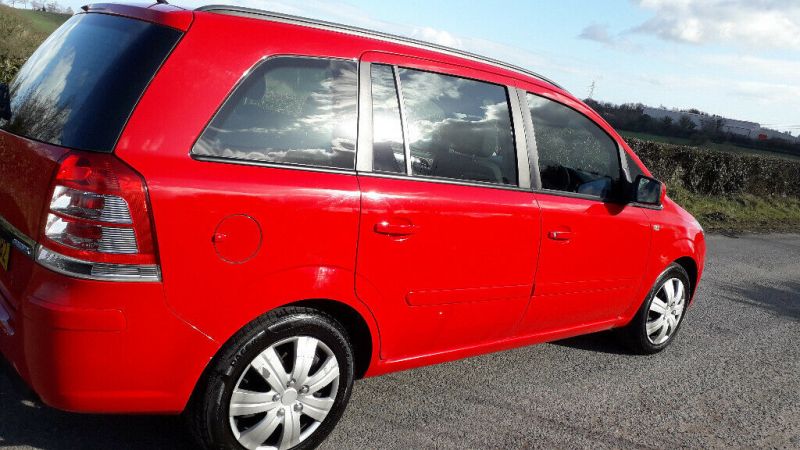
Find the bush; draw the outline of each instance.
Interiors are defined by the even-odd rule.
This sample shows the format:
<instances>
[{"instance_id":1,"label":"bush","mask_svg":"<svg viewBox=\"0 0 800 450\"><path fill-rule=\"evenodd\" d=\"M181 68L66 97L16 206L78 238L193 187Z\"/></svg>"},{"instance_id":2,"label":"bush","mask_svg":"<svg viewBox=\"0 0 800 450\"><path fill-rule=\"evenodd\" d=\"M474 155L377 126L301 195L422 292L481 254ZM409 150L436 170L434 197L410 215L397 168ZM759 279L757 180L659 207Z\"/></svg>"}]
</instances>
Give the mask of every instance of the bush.
<instances>
[{"instance_id":1,"label":"bush","mask_svg":"<svg viewBox=\"0 0 800 450\"><path fill-rule=\"evenodd\" d=\"M800 161L760 155L747 155L650 142L633 139L627 139L628 143L654 175L668 185L678 186L693 194L712 196L724 196L747 194L763 197L778 196L790 196L800 198Z\"/></svg>"}]
</instances>

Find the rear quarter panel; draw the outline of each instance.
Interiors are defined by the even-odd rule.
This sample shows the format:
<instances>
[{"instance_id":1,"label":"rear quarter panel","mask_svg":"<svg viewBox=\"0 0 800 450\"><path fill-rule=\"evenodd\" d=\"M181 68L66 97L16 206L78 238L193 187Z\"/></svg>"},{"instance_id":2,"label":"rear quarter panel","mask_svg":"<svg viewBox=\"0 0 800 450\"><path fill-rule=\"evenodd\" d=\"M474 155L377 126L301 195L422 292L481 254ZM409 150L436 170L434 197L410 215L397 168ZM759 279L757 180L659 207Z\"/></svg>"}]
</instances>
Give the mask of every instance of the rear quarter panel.
<instances>
[{"instance_id":1,"label":"rear quarter panel","mask_svg":"<svg viewBox=\"0 0 800 450\"><path fill-rule=\"evenodd\" d=\"M149 191L167 300L176 314L221 344L257 316L284 304L307 299L331 299L345 303L358 310L378 336L368 309L356 299L353 286L360 196L356 174L333 173L200 161L189 156L192 146L225 98L249 69L265 57L276 54L326 56L355 59L360 51L356 45L332 45L326 36L314 36L315 30L299 33L296 27L198 12L190 30L158 73L140 102L118 144L116 154L144 174ZM255 257L237 265L220 259L212 241L218 224L226 217L243 213L259 223L262 243Z\"/></svg>"}]
</instances>

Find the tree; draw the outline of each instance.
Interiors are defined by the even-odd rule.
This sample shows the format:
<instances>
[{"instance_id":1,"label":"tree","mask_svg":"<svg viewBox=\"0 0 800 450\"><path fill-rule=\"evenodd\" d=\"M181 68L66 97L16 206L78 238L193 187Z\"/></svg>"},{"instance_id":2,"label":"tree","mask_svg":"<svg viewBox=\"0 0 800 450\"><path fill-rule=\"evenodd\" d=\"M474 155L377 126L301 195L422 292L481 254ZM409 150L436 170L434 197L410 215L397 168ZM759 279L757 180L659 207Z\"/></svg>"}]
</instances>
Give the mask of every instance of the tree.
<instances>
[{"instance_id":1,"label":"tree","mask_svg":"<svg viewBox=\"0 0 800 450\"><path fill-rule=\"evenodd\" d=\"M660 128L662 133L669 135L672 131L673 126L673 122L674 122L672 118L668 116L666 116L659 122Z\"/></svg>"},{"instance_id":2,"label":"tree","mask_svg":"<svg viewBox=\"0 0 800 450\"><path fill-rule=\"evenodd\" d=\"M690 117L686 115L682 115L679 120L678 125L681 134L687 137L691 136L696 130L697 126L694 122Z\"/></svg>"}]
</instances>

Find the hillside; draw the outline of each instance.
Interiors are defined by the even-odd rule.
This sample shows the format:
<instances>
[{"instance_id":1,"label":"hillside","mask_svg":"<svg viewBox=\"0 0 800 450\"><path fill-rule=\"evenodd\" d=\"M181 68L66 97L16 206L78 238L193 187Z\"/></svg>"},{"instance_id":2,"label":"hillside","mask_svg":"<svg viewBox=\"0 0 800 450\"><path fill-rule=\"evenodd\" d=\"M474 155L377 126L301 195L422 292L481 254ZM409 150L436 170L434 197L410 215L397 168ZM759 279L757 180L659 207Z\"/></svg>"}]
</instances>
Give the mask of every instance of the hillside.
<instances>
[{"instance_id":1,"label":"hillside","mask_svg":"<svg viewBox=\"0 0 800 450\"><path fill-rule=\"evenodd\" d=\"M64 14L22 9L15 9L13 12L27 21L34 30L34 31L48 35L53 32L56 28L69 19L70 15Z\"/></svg>"},{"instance_id":2,"label":"hillside","mask_svg":"<svg viewBox=\"0 0 800 450\"><path fill-rule=\"evenodd\" d=\"M17 9L6 6L0 4L0 82L9 82L25 61L49 34L53 31L62 23L68 19L68 15L58 14L39 11Z\"/></svg>"}]
</instances>

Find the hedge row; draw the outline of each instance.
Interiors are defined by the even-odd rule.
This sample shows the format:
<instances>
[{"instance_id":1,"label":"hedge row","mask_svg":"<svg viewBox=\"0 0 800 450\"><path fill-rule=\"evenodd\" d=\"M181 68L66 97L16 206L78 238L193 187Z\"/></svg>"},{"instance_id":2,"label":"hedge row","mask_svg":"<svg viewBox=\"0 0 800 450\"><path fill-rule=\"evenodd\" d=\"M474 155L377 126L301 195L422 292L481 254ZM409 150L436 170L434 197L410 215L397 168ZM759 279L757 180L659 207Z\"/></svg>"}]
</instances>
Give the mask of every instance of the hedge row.
<instances>
[{"instance_id":1,"label":"hedge row","mask_svg":"<svg viewBox=\"0 0 800 450\"><path fill-rule=\"evenodd\" d=\"M769 156L738 154L719 151L658 143L628 138L628 143L655 176L669 185L678 184L692 193L702 195L729 195L746 193L761 196L787 196L800 197L800 160L792 160Z\"/></svg>"}]
</instances>

